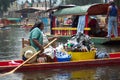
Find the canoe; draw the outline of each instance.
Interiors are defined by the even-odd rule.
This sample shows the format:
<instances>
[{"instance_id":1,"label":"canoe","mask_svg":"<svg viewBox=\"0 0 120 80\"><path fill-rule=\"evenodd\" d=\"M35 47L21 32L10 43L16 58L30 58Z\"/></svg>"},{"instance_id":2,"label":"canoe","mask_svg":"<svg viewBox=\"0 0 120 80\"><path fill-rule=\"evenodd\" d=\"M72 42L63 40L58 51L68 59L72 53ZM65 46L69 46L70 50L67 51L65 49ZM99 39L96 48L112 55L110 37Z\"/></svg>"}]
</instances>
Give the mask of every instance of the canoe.
<instances>
[{"instance_id":1,"label":"canoe","mask_svg":"<svg viewBox=\"0 0 120 80\"><path fill-rule=\"evenodd\" d=\"M110 57L108 58L100 59L96 59L82 60L73 61L59 62L52 62L40 63L26 64L25 64L16 71L28 71L37 70L52 69L57 69L66 68L81 67L85 67L90 66L88 67L103 66L118 65L120 62L120 52L115 52L117 53L110 53ZM24 61L21 60L9 60L5 61L0 61L0 70L1 72L8 71L12 70L13 69L19 65Z\"/></svg>"}]
</instances>

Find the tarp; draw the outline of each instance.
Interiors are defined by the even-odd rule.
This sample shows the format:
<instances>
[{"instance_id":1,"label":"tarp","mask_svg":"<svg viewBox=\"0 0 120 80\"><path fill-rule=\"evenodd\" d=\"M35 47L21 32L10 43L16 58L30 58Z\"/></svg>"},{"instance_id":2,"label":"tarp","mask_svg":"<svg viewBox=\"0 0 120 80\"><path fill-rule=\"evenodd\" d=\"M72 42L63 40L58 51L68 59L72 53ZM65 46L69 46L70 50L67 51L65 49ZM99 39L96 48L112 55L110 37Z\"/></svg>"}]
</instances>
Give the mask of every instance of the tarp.
<instances>
[{"instance_id":1,"label":"tarp","mask_svg":"<svg viewBox=\"0 0 120 80\"><path fill-rule=\"evenodd\" d=\"M69 8L61 9L54 12L54 15L57 16L71 15L86 15L84 14L92 15L102 15L107 14L107 11L109 4L88 4L90 5L78 6L77 6Z\"/></svg>"}]
</instances>

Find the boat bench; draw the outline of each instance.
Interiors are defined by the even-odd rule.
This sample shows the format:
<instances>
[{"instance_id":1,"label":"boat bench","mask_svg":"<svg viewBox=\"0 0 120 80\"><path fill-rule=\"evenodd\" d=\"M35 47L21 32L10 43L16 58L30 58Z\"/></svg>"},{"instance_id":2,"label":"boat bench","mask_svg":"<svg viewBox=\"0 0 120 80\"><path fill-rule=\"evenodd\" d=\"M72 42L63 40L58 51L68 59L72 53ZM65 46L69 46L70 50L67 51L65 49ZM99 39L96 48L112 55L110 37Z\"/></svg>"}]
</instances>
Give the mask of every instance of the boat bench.
<instances>
[{"instance_id":1,"label":"boat bench","mask_svg":"<svg viewBox=\"0 0 120 80\"><path fill-rule=\"evenodd\" d=\"M30 43L29 39L26 39L22 38L22 48L23 48L30 45Z\"/></svg>"}]
</instances>

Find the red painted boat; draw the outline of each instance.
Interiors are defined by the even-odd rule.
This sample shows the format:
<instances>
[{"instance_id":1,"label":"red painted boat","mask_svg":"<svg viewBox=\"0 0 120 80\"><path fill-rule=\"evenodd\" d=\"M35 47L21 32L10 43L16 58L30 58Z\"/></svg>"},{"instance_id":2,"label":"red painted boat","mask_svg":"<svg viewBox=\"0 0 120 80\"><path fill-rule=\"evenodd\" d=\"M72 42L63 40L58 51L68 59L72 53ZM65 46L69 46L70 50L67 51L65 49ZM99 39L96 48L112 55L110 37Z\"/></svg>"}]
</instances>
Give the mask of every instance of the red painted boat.
<instances>
[{"instance_id":1,"label":"red painted boat","mask_svg":"<svg viewBox=\"0 0 120 80\"><path fill-rule=\"evenodd\" d=\"M85 67L90 66L88 67L98 66L102 66L115 65L120 63L120 52L115 52L117 53L112 54L114 53L110 54L110 58L100 59L94 59L86 60L72 61L60 62L56 62L42 63L25 64L18 69L17 71L23 71L38 70L51 69L66 68L81 67ZM7 61L0 61L0 71L3 71L1 72L5 71L9 71L15 68L23 62L22 60L16 60L12 61L11 60Z\"/></svg>"}]
</instances>

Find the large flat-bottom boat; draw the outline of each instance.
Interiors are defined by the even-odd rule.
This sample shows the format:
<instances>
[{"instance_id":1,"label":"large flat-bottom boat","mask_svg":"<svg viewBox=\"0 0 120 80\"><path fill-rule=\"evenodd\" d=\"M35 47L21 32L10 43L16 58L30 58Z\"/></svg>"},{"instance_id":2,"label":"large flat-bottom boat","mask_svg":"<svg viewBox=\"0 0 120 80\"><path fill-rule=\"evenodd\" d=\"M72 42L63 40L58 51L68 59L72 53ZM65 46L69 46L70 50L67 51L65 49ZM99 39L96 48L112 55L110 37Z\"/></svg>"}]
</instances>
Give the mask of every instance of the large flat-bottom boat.
<instances>
[{"instance_id":1,"label":"large flat-bottom boat","mask_svg":"<svg viewBox=\"0 0 120 80\"><path fill-rule=\"evenodd\" d=\"M59 62L53 62L39 63L25 64L18 69L17 71L24 71L37 70L52 69L56 69L60 68L59 69L63 68L67 68L80 67L85 67L90 66L88 67L92 66L91 67L95 66L93 67L98 66L104 66L115 65L120 63L120 52L115 52L117 53L111 53L109 58L100 59L96 59L82 60L73 61ZM6 61L0 61L0 70L1 72L8 71L9 71L15 68L23 62L22 60L8 60Z\"/></svg>"}]
</instances>

